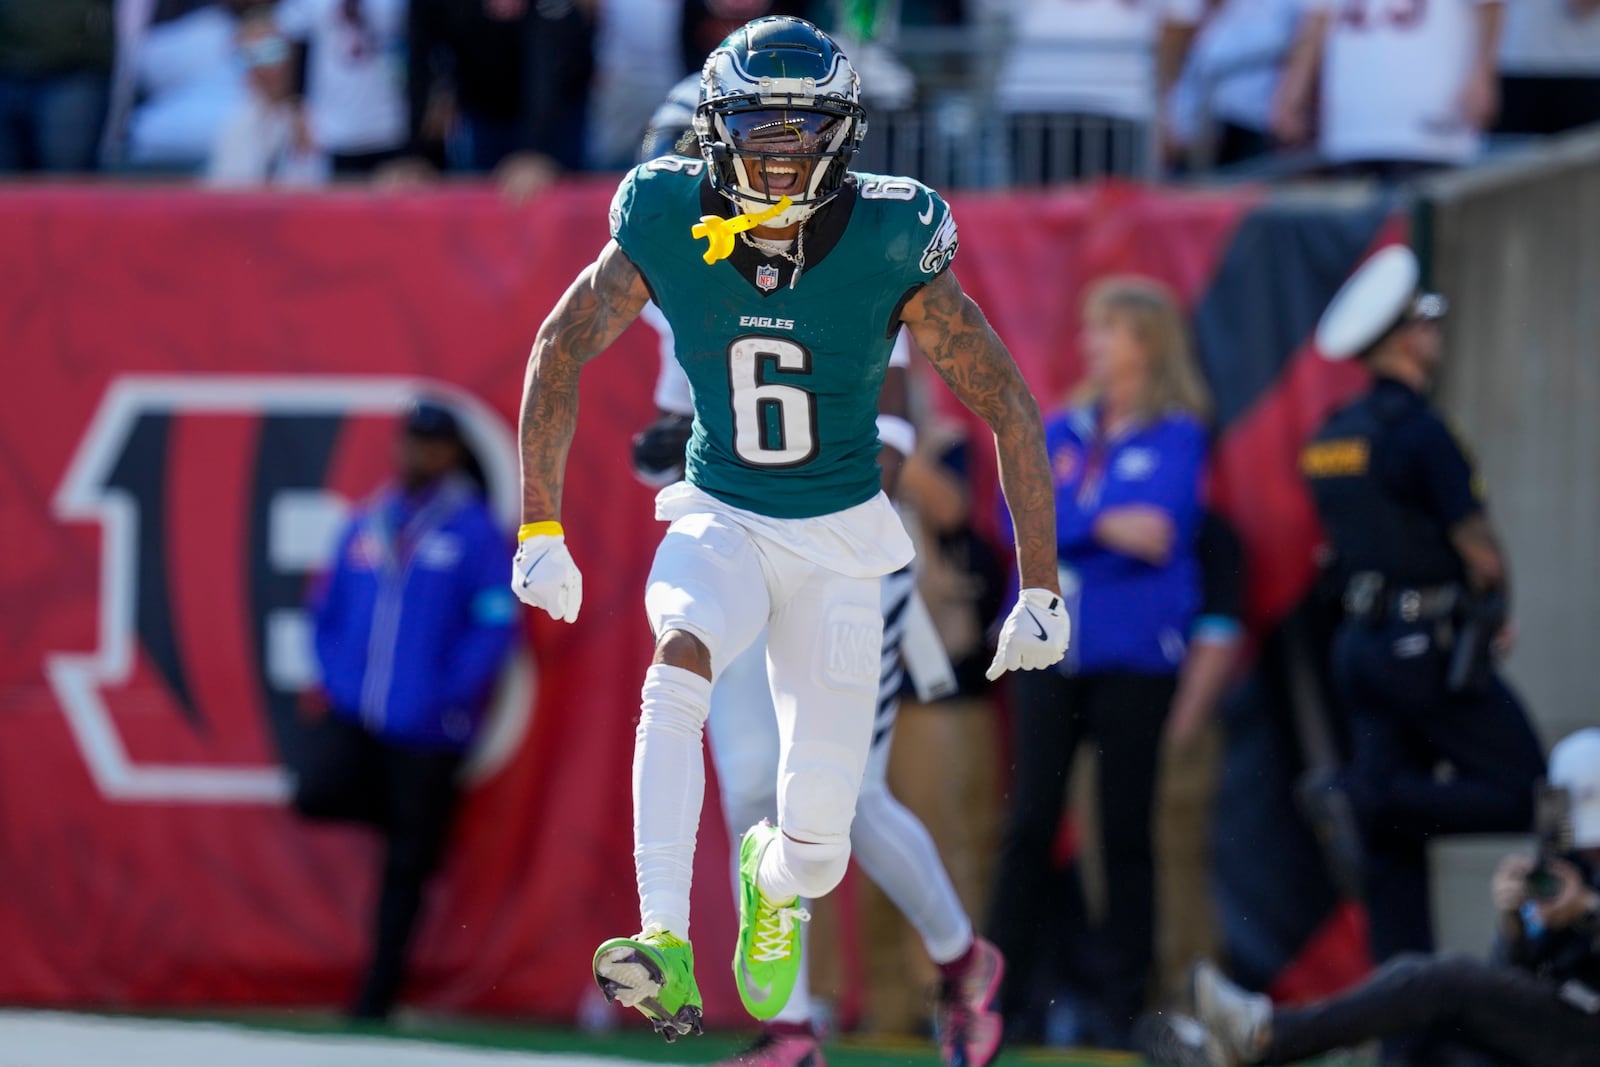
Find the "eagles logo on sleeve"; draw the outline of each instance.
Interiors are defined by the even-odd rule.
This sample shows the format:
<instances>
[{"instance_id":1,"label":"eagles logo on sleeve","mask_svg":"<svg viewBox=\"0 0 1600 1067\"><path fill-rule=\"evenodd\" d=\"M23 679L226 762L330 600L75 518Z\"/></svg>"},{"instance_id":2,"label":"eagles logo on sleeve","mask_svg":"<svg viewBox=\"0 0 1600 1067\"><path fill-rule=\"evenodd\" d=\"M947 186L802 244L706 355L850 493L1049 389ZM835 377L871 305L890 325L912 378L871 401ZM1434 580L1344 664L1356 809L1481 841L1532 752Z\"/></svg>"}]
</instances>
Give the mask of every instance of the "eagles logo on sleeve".
<instances>
[{"instance_id":1,"label":"eagles logo on sleeve","mask_svg":"<svg viewBox=\"0 0 1600 1067\"><path fill-rule=\"evenodd\" d=\"M938 206L943 211L943 216L924 249L919 264L923 274L936 275L946 268L956 253L958 246L957 228L954 217L947 204L940 202Z\"/></svg>"}]
</instances>

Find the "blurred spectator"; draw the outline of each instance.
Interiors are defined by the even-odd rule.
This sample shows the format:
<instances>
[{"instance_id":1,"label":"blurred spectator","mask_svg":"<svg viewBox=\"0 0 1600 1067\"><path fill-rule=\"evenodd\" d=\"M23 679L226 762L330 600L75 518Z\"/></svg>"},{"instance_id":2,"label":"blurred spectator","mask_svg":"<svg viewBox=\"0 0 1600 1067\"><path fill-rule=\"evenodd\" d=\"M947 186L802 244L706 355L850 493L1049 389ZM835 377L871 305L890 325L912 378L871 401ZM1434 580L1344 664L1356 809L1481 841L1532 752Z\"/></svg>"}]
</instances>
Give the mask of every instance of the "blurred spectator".
<instances>
[{"instance_id":1,"label":"blurred spectator","mask_svg":"<svg viewBox=\"0 0 1600 1067\"><path fill-rule=\"evenodd\" d=\"M1174 57L1183 72L1169 99L1168 121L1162 130L1167 162L1188 171L1202 171L1255 159L1270 153L1275 146L1271 130L1271 104L1303 14L1304 0L1220 0L1212 5L1190 46ZM1181 36L1172 38L1175 47L1185 43Z\"/></svg>"},{"instance_id":2,"label":"blurred spectator","mask_svg":"<svg viewBox=\"0 0 1600 1067\"><path fill-rule=\"evenodd\" d=\"M378 175L392 185L427 180L437 164L465 173L493 173L508 197L518 201L539 192L563 171L583 168L584 130L593 63L593 29L588 0L412 0L410 8L408 89L410 110L407 157L385 166Z\"/></svg>"},{"instance_id":3,"label":"blurred spectator","mask_svg":"<svg viewBox=\"0 0 1600 1067\"><path fill-rule=\"evenodd\" d=\"M1143 176L1152 172L1158 106L1180 71L1175 59L1201 19L1203 0L1003 0L1011 14L1012 40L995 89L996 106L1006 117L1014 183L1026 185L1107 176Z\"/></svg>"},{"instance_id":4,"label":"blurred spectator","mask_svg":"<svg viewBox=\"0 0 1600 1067\"><path fill-rule=\"evenodd\" d=\"M40 171L79 172L93 169L106 106L113 53L111 0L0 0L0 172Z\"/></svg>"},{"instance_id":5,"label":"blurred spectator","mask_svg":"<svg viewBox=\"0 0 1600 1067\"><path fill-rule=\"evenodd\" d=\"M239 110L246 97L244 71L235 48L239 14L261 4L259 0L117 0L118 62L105 147L109 166L159 173L198 174L205 165L225 121Z\"/></svg>"},{"instance_id":6,"label":"blurred spectator","mask_svg":"<svg viewBox=\"0 0 1600 1067\"><path fill-rule=\"evenodd\" d=\"M1461 956L1408 955L1392 961L1355 989L1313 1004L1276 1010L1267 996L1244 992L1208 963L1197 966L1194 976L1194 1009L1204 1030L1183 1040L1184 1029L1173 1027L1173 1045L1205 1056L1162 1056L1162 1062L1196 1062L1226 1067L1243 1064L1296 1062L1334 1049L1402 1035L1420 1040L1419 1065L1470 1063L1476 1067L1591 1067L1600 1062L1600 730L1589 728L1565 737L1551 753L1551 781L1568 792L1567 819L1572 828L1572 841L1538 857L1516 852L1501 860L1489 890L1500 921L1499 961L1488 963Z\"/></svg>"},{"instance_id":7,"label":"blurred spectator","mask_svg":"<svg viewBox=\"0 0 1600 1067\"><path fill-rule=\"evenodd\" d=\"M439 865L458 800L458 775L510 648L516 617L514 602L501 577L512 551L486 509L473 480L462 471L467 458L455 418L446 407L422 400L409 413L399 445L398 483L380 492L353 519L340 542L331 573L314 593L314 634L323 690L306 696L307 714L320 718L305 746L304 766L298 767L294 805L307 818L358 821L376 826L386 838L381 889L375 916L371 959L352 1014L363 1019L385 1019L398 999L426 884Z\"/></svg>"},{"instance_id":8,"label":"blurred spectator","mask_svg":"<svg viewBox=\"0 0 1600 1067\"><path fill-rule=\"evenodd\" d=\"M1274 106L1274 131L1284 144L1297 145L1316 140L1321 158L1338 173L1363 174L1398 180L1433 168L1468 163L1480 154L1483 131L1491 125L1498 110L1498 52L1502 0L1442 0L1425 4L1392 4L1371 0L1307 0L1308 12ZM1313 127L1312 106L1320 97L1320 121Z\"/></svg>"},{"instance_id":9,"label":"blurred spectator","mask_svg":"<svg viewBox=\"0 0 1600 1067\"><path fill-rule=\"evenodd\" d=\"M595 170L625 170L636 162L640 139L655 108L683 74L677 38L678 5L670 0L597 0L594 80L588 128L587 162ZM700 71L698 63L691 68L696 77Z\"/></svg>"},{"instance_id":10,"label":"blurred spectator","mask_svg":"<svg viewBox=\"0 0 1600 1067\"><path fill-rule=\"evenodd\" d=\"M808 0L683 0L679 36L682 71L691 72L700 70L706 56L726 37L748 21L768 15L788 15L811 19L815 15L814 4Z\"/></svg>"},{"instance_id":11,"label":"blurred spectator","mask_svg":"<svg viewBox=\"0 0 1600 1067\"><path fill-rule=\"evenodd\" d=\"M335 175L369 175L376 167L397 157L407 142L407 101L405 96L407 0L280 0L277 23L284 34L299 46L299 71L311 137L318 148L329 155Z\"/></svg>"},{"instance_id":12,"label":"blurred spectator","mask_svg":"<svg viewBox=\"0 0 1600 1067\"><path fill-rule=\"evenodd\" d=\"M916 79L895 52L903 14L900 0L828 0L817 5L813 18L830 31L861 77L861 99L870 116L871 132L852 163L852 168L862 172L923 175L927 168L923 123L911 112L917 97Z\"/></svg>"},{"instance_id":13,"label":"blurred spectator","mask_svg":"<svg viewBox=\"0 0 1600 1067\"><path fill-rule=\"evenodd\" d=\"M1200 524L1196 550L1200 568L1202 594L1199 611L1193 623L1168 726L1171 741L1181 747L1189 744L1206 728L1233 679L1243 633L1246 589L1243 546L1232 526L1217 512L1206 510Z\"/></svg>"},{"instance_id":14,"label":"blurred spectator","mask_svg":"<svg viewBox=\"0 0 1600 1067\"><path fill-rule=\"evenodd\" d=\"M1551 134L1600 121L1600 0L1517 0L1507 6L1501 53L1501 132L1527 134Z\"/></svg>"},{"instance_id":15,"label":"blurred spectator","mask_svg":"<svg viewBox=\"0 0 1600 1067\"><path fill-rule=\"evenodd\" d=\"M672 153L679 140L692 128L701 88L700 75L696 73L683 77L669 92L651 114L640 143L636 146L637 158L641 161ZM699 147L697 142L687 151L698 158Z\"/></svg>"},{"instance_id":16,"label":"blurred spectator","mask_svg":"<svg viewBox=\"0 0 1600 1067\"><path fill-rule=\"evenodd\" d=\"M950 425L927 430L919 447L900 469L900 496L912 515L908 522L918 539L918 585L954 670L958 694L971 700L987 696L992 685L984 675L993 655L985 634L989 621L1002 616L1005 577L996 549L973 527L970 488L970 445L958 426Z\"/></svg>"},{"instance_id":17,"label":"blurred spectator","mask_svg":"<svg viewBox=\"0 0 1600 1067\"><path fill-rule=\"evenodd\" d=\"M1157 994L1164 1003L1181 1003L1186 995L1189 967L1196 958L1216 955L1219 931L1213 872L1213 815L1222 759L1221 730L1214 714L1235 680L1243 633L1244 594L1243 549L1231 525L1209 510L1203 515L1196 545L1202 593L1166 726L1159 774L1154 828L1157 898ZM1100 1043L1106 1024L1093 1002L1104 969L1105 939L1092 926L1091 913L1104 911L1104 892L1094 893L1086 887L1099 885L1104 864L1094 839L1099 816L1091 782L1075 783L1069 801L1078 848L1071 860L1052 873L1053 907L1048 952L1055 954L1043 979L1051 1002L1044 1038L1051 1046Z\"/></svg>"},{"instance_id":18,"label":"blurred spectator","mask_svg":"<svg viewBox=\"0 0 1600 1067\"><path fill-rule=\"evenodd\" d=\"M1218 925L1212 881L1212 818L1222 757L1221 733L1215 713L1236 678L1244 633L1246 584L1243 547L1231 524L1209 509L1201 520L1196 550L1200 570L1201 600L1192 627L1165 731L1155 829L1158 878L1158 954L1161 991L1169 997L1182 992L1189 963L1197 957L1217 955Z\"/></svg>"},{"instance_id":19,"label":"blurred spectator","mask_svg":"<svg viewBox=\"0 0 1600 1067\"><path fill-rule=\"evenodd\" d=\"M1127 1048L1132 1024L1144 1005L1153 956L1154 884L1151 826L1161 740L1199 598L1199 574L1194 548L1200 520L1199 492L1209 400L1193 358L1178 304L1165 288L1144 278L1108 278L1091 290L1086 303L1084 349L1089 375L1073 406L1046 421L1046 439L1055 473L1059 550L1064 595L1076 634L1062 669L1019 673L1012 682L1015 774L989 922L991 937L1010 961L1002 1002L1010 1032L1027 1035L1042 926L1051 908L1047 890L1051 857L1075 751L1092 737L1098 754L1100 841L1107 885L1106 952L1095 1008L1106 1024L1105 1044Z\"/></svg>"},{"instance_id":20,"label":"blurred spectator","mask_svg":"<svg viewBox=\"0 0 1600 1067\"><path fill-rule=\"evenodd\" d=\"M870 111L885 112L901 110L910 106L914 99L916 88L913 76L894 53L902 19L901 4L893 0L832 0L815 16L823 25L832 27L832 34L851 60L861 78L862 99Z\"/></svg>"},{"instance_id":21,"label":"blurred spectator","mask_svg":"<svg viewBox=\"0 0 1600 1067\"><path fill-rule=\"evenodd\" d=\"M237 113L225 122L207 164L206 181L213 186L249 186L258 185L309 186L323 184L328 178L328 159L314 147L294 87L294 69L289 42L278 30L270 8L259 8L243 16L238 33L238 53L247 73L249 95Z\"/></svg>"}]
</instances>

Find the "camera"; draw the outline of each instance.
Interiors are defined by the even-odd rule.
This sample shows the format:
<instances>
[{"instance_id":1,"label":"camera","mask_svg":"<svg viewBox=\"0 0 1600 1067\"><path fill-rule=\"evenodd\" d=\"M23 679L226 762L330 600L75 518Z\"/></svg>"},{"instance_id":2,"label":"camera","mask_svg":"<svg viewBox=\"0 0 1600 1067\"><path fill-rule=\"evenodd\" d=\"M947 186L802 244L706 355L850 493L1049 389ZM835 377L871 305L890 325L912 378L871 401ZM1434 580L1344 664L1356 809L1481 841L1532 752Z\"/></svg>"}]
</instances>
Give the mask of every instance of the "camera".
<instances>
[{"instance_id":1,"label":"camera","mask_svg":"<svg viewBox=\"0 0 1600 1067\"><path fill-rule=\"evenodd\" d=\"M1571 794L1567 788L1552 785L1547 781L1542 781L1536 786L1535 810L1536 864L1526 879L1530 895L1536 899L1546 900L1556 896L1560 889L1560 881L1553 872L1551 860L1570 852L1572 848Z\"/></svg>"}]
</instances>

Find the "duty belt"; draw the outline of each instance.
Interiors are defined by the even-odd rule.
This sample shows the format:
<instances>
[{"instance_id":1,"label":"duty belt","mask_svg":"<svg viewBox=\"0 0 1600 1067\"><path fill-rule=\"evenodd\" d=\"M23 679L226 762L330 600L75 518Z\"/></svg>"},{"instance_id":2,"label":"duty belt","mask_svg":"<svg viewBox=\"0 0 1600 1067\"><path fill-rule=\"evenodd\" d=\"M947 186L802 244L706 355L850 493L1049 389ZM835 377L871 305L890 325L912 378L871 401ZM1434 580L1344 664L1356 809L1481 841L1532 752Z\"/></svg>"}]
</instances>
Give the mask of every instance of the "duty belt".
<instances>
[{"instance_id":1,"label":"duty belt","mask_svg":"<svg viewBox=\"0 0 1600 1067\"><path fill-rule=\"evenodd\" d=\"M1410 623L1439 619L1452 615L1463 601L1463 588L1455 584L1412 588L1391 585L1382 575L1375 572L1362 572L1353 576L1347 585L1344 596L1344 609L1349 618L1372 625L1394 620Z\"/></svg>"}]
</instances>

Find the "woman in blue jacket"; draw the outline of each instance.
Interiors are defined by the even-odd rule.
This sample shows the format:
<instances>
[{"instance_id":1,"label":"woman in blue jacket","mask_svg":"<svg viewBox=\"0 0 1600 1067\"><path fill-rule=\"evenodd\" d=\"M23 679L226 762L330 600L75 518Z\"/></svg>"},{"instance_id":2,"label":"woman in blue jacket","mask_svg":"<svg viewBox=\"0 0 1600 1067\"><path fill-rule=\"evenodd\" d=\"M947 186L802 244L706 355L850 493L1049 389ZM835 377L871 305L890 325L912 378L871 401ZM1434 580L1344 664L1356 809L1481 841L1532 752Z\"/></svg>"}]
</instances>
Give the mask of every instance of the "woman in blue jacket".
<instances>
[{"instance_id":1,"label":"woman in blue jacket","mask_svg":"<svg viewBox=\"0 0 1600 1067\"><path fill-rule=\"evenodd\" d=\"M1206 449L1209 397L1195 364L1179 307L1169 292L1154 281L1123 276L1102 281L1087 296L1082 343L1088 377L1068 408L1045 422L1054 473L1062 589L1073 624L1073 643L1059 669L1018 674L1013 680L1014 774L988 931L1011 964L1001 1004L1013 1037L1029 1036L1032 992L1055 979L1037 948L1046 938L1051 861L1074 755L1080 743L1093 743L1097 755L1100 834L1107 886L1102 973L1097 976L1099 1043L1128 1048L1132 1023L1142 1009L1153 958L1154 881L1151 824L1160 742L1200 592L1195 543L1201 515L1200 484Z\"/></svg>"}]
</instances>

